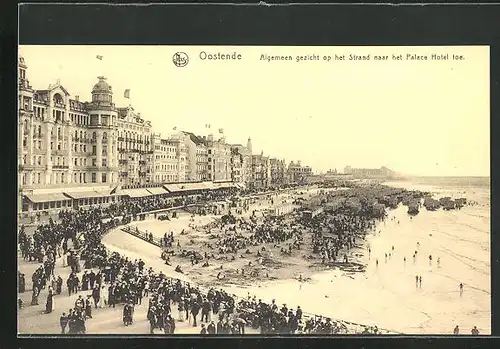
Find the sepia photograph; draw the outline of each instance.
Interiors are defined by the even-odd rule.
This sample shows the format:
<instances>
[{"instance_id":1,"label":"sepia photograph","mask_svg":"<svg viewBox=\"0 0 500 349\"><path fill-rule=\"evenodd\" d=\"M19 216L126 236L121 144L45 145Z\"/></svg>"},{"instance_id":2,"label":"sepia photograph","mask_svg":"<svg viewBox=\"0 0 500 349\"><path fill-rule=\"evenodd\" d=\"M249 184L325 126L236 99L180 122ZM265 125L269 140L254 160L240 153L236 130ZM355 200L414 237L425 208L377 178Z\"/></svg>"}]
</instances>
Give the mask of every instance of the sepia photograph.
<instances>
[{"instance_id":1,"label":"sepia photograph","mask_svg":"<svg viewBox=\"0 0 500 349\"><path fill-rule=\"evenodd\" d=\"M193 335L206 336L283 335L491 335L490 120L490 46L359 46L19 45L17 73L18 93L17 284L17 335Z\"/></svg>"}]
</instances>

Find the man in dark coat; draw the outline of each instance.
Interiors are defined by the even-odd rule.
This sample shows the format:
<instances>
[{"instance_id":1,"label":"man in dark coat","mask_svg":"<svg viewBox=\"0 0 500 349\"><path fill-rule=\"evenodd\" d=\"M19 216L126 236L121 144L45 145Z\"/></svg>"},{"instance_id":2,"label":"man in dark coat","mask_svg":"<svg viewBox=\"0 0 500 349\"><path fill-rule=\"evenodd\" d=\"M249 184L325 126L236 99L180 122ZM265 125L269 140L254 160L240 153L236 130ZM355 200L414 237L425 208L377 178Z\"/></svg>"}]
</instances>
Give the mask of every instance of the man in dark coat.
<instances>
[{"instance_id":1,"label":"man in dark coat","mask_svg":"<svg viewBox=\"0 0 500 349\"><path fill-rule=\"evenodd\" d=\"M191 313L193 316L193 327L196 327L197 325L196 318L200 310L200 306L196 300L191 304Z\"/></svg>"},{"instance_id":2,"label":"man in dark coat","mask_svg":"<svg viewBox=\"0 0 500 349\"><path fill-rule=\"evenodd\" d=\"M209 314L211 310L212 307L209 301L205 298L203 301L202 305L202 309L201 322L208 322L209 320Z\"/></svg>"},{"instance_id":3,"label":"man in dark coat","mask_svg":"<svg viewBox=\"0 0 500 349\"><path fill-rule=\"evenodd\" d=\"M218 334L222 334L223 332L223 324L222 319L219 319L219 320L216 327L216 333Z\"/></svg>"},{"instance_id":4,"label":"man in dark coat","mask_svg":"<svg viewBox=\"0 0 500 349\"><path fill-rule=\"evenodd\" d=\"M90 289L93 289L95 284L96 279L96 275L93 270L92 270L89 274L88 276L90 285Z\"/></svg>"},{"instance_id":5,"label":"man in dark coat","mask_svg":"<svg viewBox=\"0 0 500 349\"><path fill-rule=\"evenodd\" d=\"M92 293L92 297L94 301L95 308L97 309L100 299L100 290L98 286L95 286L93 289Z\"/></svg>"},{"instance_id":6,"label":"man in dark coat","mask_svg":"<svg viewBox=\"0 0 500 349\"><path fill-rule=\"evenodd\" d=\"M85 301L85 317L88 318L92 318L92 310L90 298L90 294Z\"/></svg>"},{"instance_id":7,"label":"man in dark coat","mask_svg":"<svg viewBox=\"0 0 500 349\"><path fill-rule=\"evenodd\" d=\"M301 310L300 306L298 306L296 312L296 316L298 318L296 319L300 321L302 317L302 308Z\"/></svg>"},{"instance_id":8,"label":"man in dark coat","mask_svg":"<svg viewBox=\"0 0 500 349\"><path fill-rule=\"evenodd\" d=\"M58 295L62 293L62 288L63 280L60 275L59 277L58 275L57 280L56 294L58 294Z\"/></svg>"},{"instance_id":9,"label":"man in dark coat","mask_svg":"<svg viewBox=\"0 0 500 349\"><path fill-rule=\"evenodd\" d=\"M73 281L72 276L71 274L68 278L66 284L67 282L67 287L69 295L70 296L72 295L74 287L73 289Z\"/></svg>"}]
</instances>

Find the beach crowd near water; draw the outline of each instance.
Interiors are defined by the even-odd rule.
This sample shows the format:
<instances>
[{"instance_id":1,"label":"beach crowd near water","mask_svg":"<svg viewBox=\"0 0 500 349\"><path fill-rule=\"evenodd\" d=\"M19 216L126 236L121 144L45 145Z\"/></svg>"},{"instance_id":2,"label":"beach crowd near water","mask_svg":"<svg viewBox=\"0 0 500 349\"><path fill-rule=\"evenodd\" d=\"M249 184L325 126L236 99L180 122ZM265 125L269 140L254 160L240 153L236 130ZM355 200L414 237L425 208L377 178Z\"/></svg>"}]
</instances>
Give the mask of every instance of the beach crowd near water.
<instances>
[{"instance_id":1,"label":"beach crowd near water","mask_svg":"<svg viewBox=\"0 0 500 349\"><path fill-rule=\"evenodd\" d=\"M266 302L254 296L238 297L224 290L222 282L243 277L269 279L273 269L261 266L274 259L298 258L326 269L331 268L360 272L365 271L367 265L354 255L369 234L380 234L376 227L388 218L385 203L394 200L402 204L407 197L423 199L424 193L378 186L345 188L341 190L326 185L311 195L289 194L297 207L312 211L321 206L326 211L314 217L305 218L303 212L296 210L287 215L278 217L262 213L245 205L238 209L230 208L214 221L194 228L205 232L210 238L198 243L189 238L189 232L178 234L170 232L163 235L158 256L171 271L166 274L149 266L140 258L130 258L125 254L110 251L101 241L109 231L142 219L147 212L173 207L171 201L161 198L145 198L121 202L106 208L97 207L60 212L57 219L38 224L34 230L21 226L19 236L20 261L25 265L38 265L31 276L31 298L21 297L28 292L26 276L21 270L18 274L19 316L30 307L35 307L48 315L57 312L61 333L78 334L88 333L86 324L107 309L120 307L123 326L132 328L139 320L135 310L144 305L150 334L161 333L168 334L183 333L187 324L201 334L339 334L352 333L375 334L388 332L373 325L361 325L324 316L309 314L298 304L291 305L281 304L276 299ZM195 268L200 263L204 268L217 270L215 281L221 281L220 287L202 287L186 281L184 268ZM185 196L176 199L173 206L182 207L192 204L202 204L233 197L238 194L233 189L194 197ZM69 309L60 309L54 304L66 295L78 297ZM283 203L275 193L265 195L261 201L271 205ZM398 246L391 246L385 257L385 263L392 258ZM208 214L205 209L190 213L192 219ZM422 288L422 275L415 275L415 288ZM235 270L226 270L232 261L240 262ZM371 260L371 249L368 245L366 252ZM428 255L429 265L433 262L433 255ZM412 263L418 253L418 241ZM299 283L307 280L300 274ZM460 334L457 325L452 333ZM470 333L479 334L475 326ZM463 292L463 283L456 286ZM376 258L376 268L382 266ZM39 300L42 291L47 295Z\"/></svg>"}]
</instances>

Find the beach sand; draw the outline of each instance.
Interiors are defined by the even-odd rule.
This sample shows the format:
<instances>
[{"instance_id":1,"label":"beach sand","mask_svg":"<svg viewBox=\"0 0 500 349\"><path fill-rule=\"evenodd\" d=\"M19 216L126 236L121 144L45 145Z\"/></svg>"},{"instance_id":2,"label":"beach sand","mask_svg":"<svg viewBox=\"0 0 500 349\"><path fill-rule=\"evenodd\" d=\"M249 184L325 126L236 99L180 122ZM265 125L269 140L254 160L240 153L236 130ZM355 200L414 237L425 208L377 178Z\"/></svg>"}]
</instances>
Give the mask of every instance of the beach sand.
<instances>
[{"instance_id":1,"label":"beach sand","mask_svg":"<svg viewBox=\"0 0 500 349\"><path fill-rule=\"evenodd\" d=\"M478 206L466 206L462 210L429 212L423 209L411 220L404 206L388 211L389 219L378 224L377 228L367 236L366 243L371 249L370 258L364 245L350 252L352 256L367 264L366 273L348 273L335 268L325 271L323 267L310 267L313 262L304 259L303 254L311 254L310 247L304 247L302 254L295 250L293 257L281 257L278 252L275 259L280 265L268 265L269 278L236 275L230 271L245 265L249 259L239 258L233 262L220 262L227 277L224 281L215 284L219 263L204 269L201 264L191 267L188 258L171 257L172 266L167 266L160 258L160 249L116 228L104 237L103 242L108 248L135 259L142 258L146 264L167 275L204 286L213 285L240 297L254 295L266 302L276 299L277 303L293 308L300 305L305 313L316 314L366 325L374 325L394 333L417 334L451 334L455 325L460 327L461 333L468 334L473 326L477 326L481 334L491 334L490 245L489 194L474 188L469 193L460 195L472 200L481 200ZM126 328L121 322L121 310L105 310L89 323L89 333L148 333L144 303L135 311L136 325ZM190 224L190 215L182 212L177 220L159 221L150 219L132 224L159 237L173 230L175 238L180 240L183 247L191 239L195 240L194 250L208 236L201 228L199 233L181 236L180 231ZM52 325L39 325L31 310L22 309L19 330L23 333L50 333L56 330L61 307L57 307L56 314L42 316L55 318ZM214 216L196 216L194 224L201 226L213 220ZM433 193L446 196L450 193L456 193L457 189L447 191L433 187ZM191 327L180 325L178 333L196 333ZM21 266L28 277L33 273L34 265ZM422 276L422 288L415 287L415 275ZM186 274L175 273L174 269L177 264L181 264ZM264 200L250 209L265 209ZM311 279L307 282L298 282L298 274ZM418 249L418 257L413 265L412 254ZM460 296L459 283L464 283L464 293ZM389 252L393 254L385 263L384 254ZM45 297L43 291L39 302L44 305ZM60 305L57 298L69 298L65 295L56 297L56 306ZM22 298L30 299L31 293L26 292ZM429 265L428 254L433 256L432 265ZM374 265L377 257L380 265ZM436 265L440 257L440 268ZM402 260L406 256L406 266Z\"/></svg>"}]
</instances>

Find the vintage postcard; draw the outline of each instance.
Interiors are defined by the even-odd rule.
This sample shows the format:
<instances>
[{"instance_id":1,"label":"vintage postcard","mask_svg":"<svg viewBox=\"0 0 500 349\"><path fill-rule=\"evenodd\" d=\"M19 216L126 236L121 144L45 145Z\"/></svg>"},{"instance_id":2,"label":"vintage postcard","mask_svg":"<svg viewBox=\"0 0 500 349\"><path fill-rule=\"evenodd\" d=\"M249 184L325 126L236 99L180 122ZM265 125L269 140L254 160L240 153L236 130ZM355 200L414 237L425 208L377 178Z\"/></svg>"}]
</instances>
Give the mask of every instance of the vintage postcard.
<instances>
[{"instance_id":1,"label":"vintage postcard","mask_svg":"<svg viewBox=\"0 0 500 349\"><path fill-rule=\"evenodd\" d=\"M376 46L18 46L18 331L19 335L50 334L234 335L255 334L333 335L342 334L463 335L491 333L490 218L490 62L488 46Z\"/></svg>"}]
</instances>

